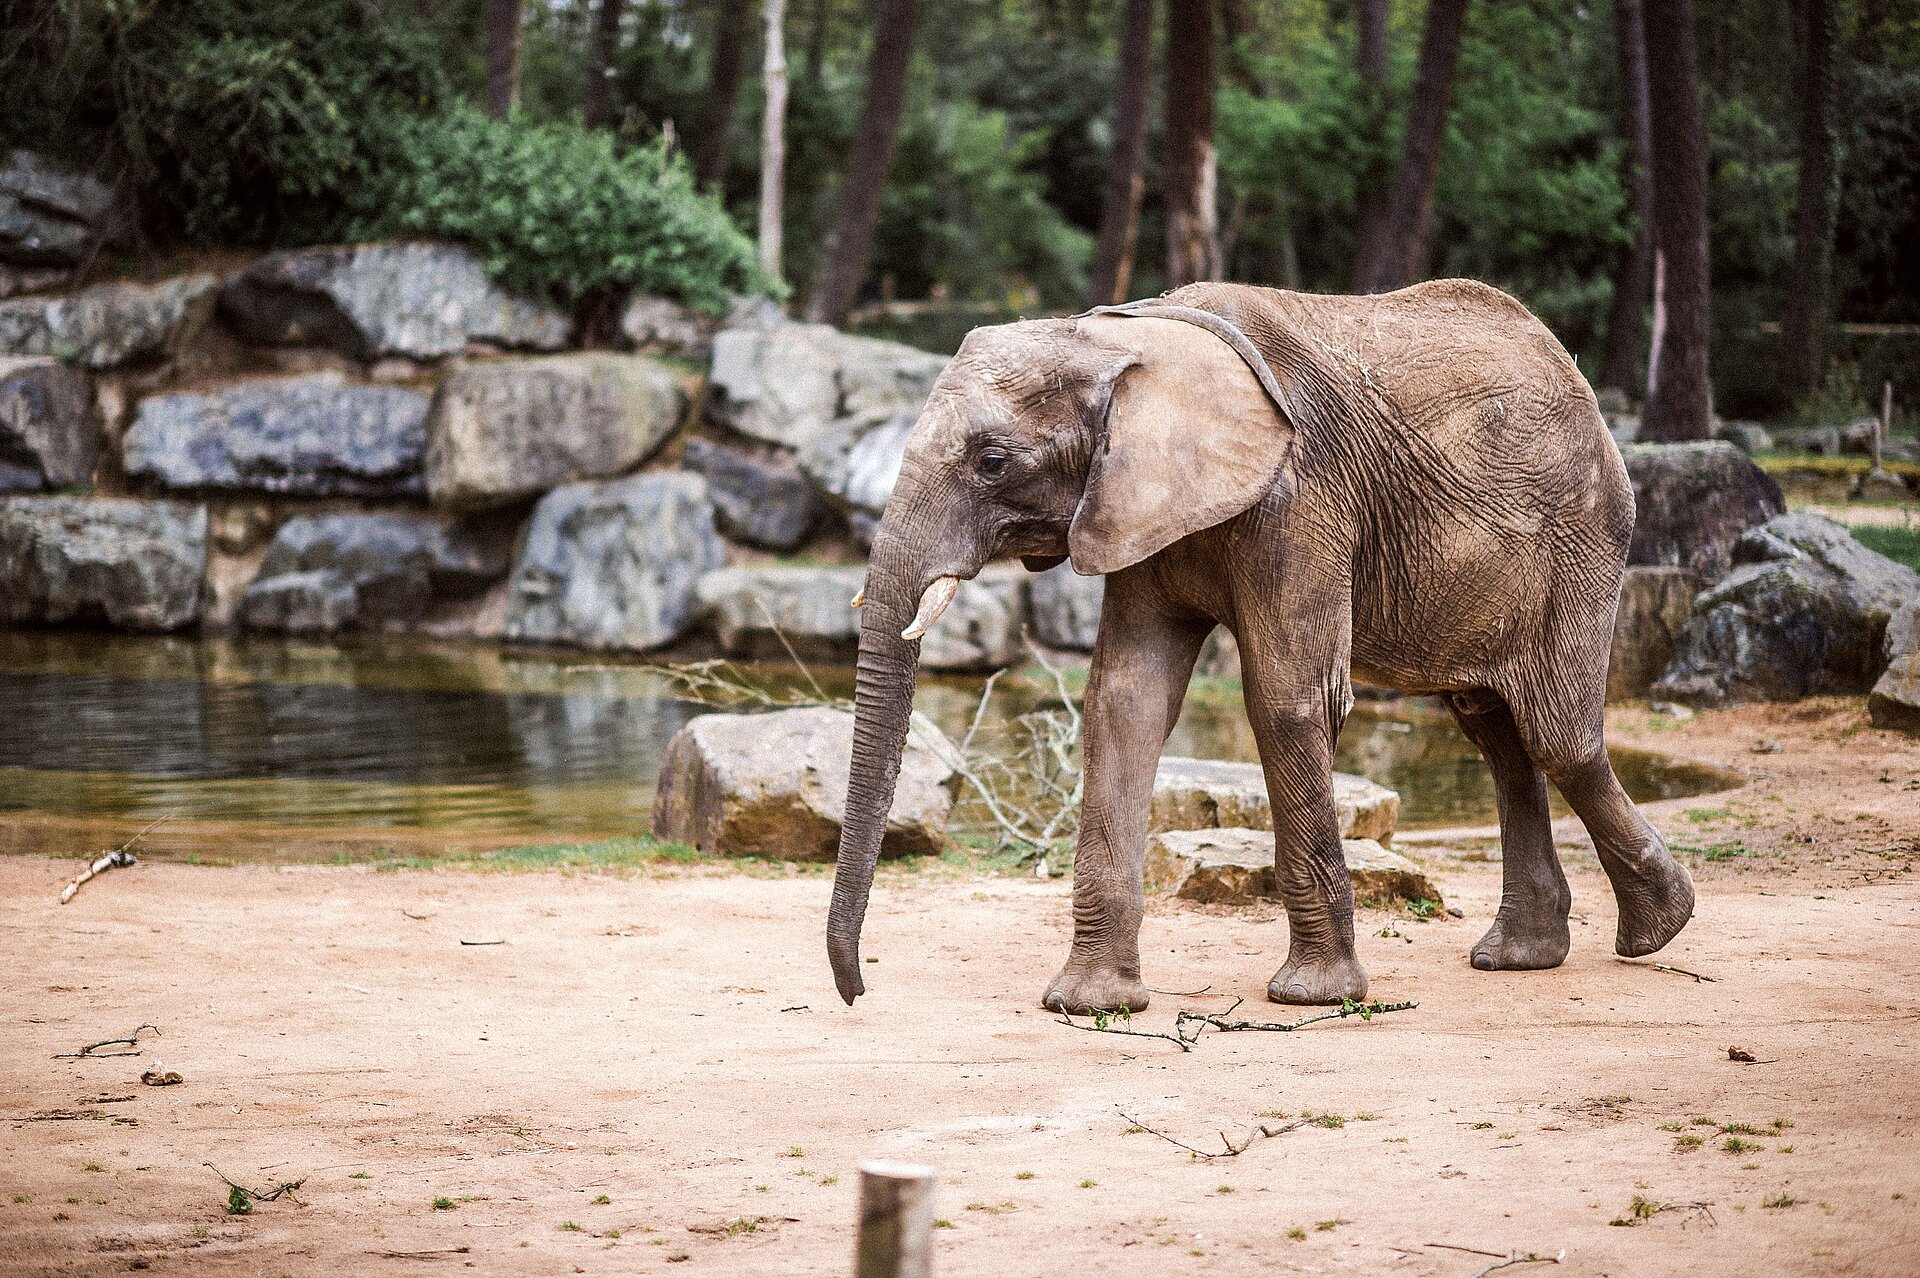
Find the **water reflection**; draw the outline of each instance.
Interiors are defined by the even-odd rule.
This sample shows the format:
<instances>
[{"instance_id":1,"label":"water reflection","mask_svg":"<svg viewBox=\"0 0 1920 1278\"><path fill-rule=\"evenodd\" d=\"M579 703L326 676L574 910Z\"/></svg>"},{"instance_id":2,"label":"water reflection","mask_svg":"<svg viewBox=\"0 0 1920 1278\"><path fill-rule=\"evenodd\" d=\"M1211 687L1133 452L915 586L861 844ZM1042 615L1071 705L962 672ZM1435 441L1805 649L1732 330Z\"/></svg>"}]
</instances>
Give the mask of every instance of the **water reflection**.
<instances>
[{"instance_id":1,"label":"water reflection","mask_svg":"<svg viewBox=\"0 0 1920 1278\"><path fill-rule=\"evenodd\" d=\"M342 645L280 640L151 638L0 630L0 849L85 850L93 830L176 812L181 835L156 842L159 852L187 850L221 823L233 823L227 854L271 845L277 855L296 857L385 837L500 842L608 837L644 829L660 760L673 733L703 708L674 698L666 680L640 666L411 641ZM1419 701L1357 707L1340 743L1339 766L1400 790L1405 827L1491 821L1493 801L1485 766L1442 711ZM1204 683L1196 688L1168 747L1170 753L1251 761L1258 756L1236 692ZM1623 750L1615 763L1637 799L1700 792L1723 782L1708 770ZM918 706L951 734L963 733L978 703L980 680L929 677L921 683ZM1007 678L996 694L987 732L1007 731L1014 716L1052 700L1051 683ZM850 671L815 672L829 696L851 695ZM795 672L756 667L752 676L766 687L793 686Z\"/></svg>"}]
</instances>

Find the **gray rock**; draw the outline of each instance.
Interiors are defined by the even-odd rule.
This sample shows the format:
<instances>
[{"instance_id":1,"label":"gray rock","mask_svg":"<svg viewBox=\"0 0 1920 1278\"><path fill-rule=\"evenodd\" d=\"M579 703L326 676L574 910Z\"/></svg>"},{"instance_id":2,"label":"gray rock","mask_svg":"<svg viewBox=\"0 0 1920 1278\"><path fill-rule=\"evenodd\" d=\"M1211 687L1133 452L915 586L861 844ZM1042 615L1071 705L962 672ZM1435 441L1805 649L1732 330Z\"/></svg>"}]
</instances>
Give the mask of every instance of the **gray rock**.
<instances>
[{"instance_id":1,"label":"gray rock","mask_svg":"<svg viewBox=\"0 0 1920 1278\"><path fill-rule=\"evenodd\" d=\"M1783 512L1786 506L1778 483L1736 447L1722 440L1671 444L1630 445L1621 449L1633 487L1637 518L1628 558L1630 564L1690 568L1710 582L1724 575L1730 566L1733 543L1747 530Z\"/></svg>"},{"instance_id":2,"label":"gray rock","mask_svg":"<svg viewBox=\"0 0 1920 1278\"><path fill-rule=\"evenodd\" d=\"M1907 483L1898 474L1883 468L1872 468L1855 476L1849 486L1849 495L1852 499L1875 501L1903 501L1910 495Z\"/></svg>"},{"instance_id":3,"label":"gray rock","mask_svg":"<svg viewBox=\"0 0 1920 1278\"><path fill-rule=\"evenodd\" d=\"M789 458L765 458L698 437L687 440L683 461L688 469L705 476L722 532L732 539L782 551L802 544L825 510L812 485Z\"/></svg>"},{"instance_id":4,"label":"gray rock","mask_svg":"<svg viewBox=\"0 0 1920 1278\"><path fill-rule=\"evenodd\" d=\"M507 574L511 540L496 529L485 529L419 513L299 515L280 527L240 605L240 621L249 628L293 632L331 632L352 626L419 621L435 604L472 596Z\"/></svg>"},{"instance_id":5,"label":"gray rock","mask_svg":"<svg viewBox=\"0 0 1920 1278\"><path fill-rule=\"evenodd\" d=\"M711 714L692 719L673 739L666 751L653 810L652 829L657 838L692 844L710 854L759 856L791 861L833 861L844 816L853 738L853 715L828 708L798 708L753 715ZM882 856L935 853L948 846L944 828L951 809L950 769L917 733L909 735L881 847Z\"/></svg>"},{"instance_id":6,"label":"gray rock","mask_svg":"<svg viewBox=\"0 0 1920 1278\"><path fill-rule=\"evenodd\" d=\"M780 660L786 653L782 637L802 659L846 661L857 653L861 615L848 605L864 584L864 568L758 565L726 568L701 579L698 594L702 609L727 654ZM920 665L933 671L978 671L1004 667L1017 659L1024 608L1022 571L993 569L961 585L952 604L920 642Z\"/></svg>"},{"instance_id":7,"label":"gray rock","mask_svg":"<svg viewBox=\"0 0 1920 1278\"><path fill-rule=\"evenodd\" d=\"M572 338L572 319L556 309L506 292L489 280L479 258L460 246L431 243L393 243L284 250L267 254L229 281L219 300L225 319L247 341L264 345L326 345L356 360L371 361L391 354L428 360L458 354L475 339L511 349L562 350Z\"/></svg>"},{"instance_id":8,"label":"gray rock","mask_svg":"<svg viewBox=\"0 0 1920 1278\"><path fill-rule=\"evenodd\" d=\"M1280 897L1274 871L1274 836L1270 831L1228 828L1190 831L1170 831L1149 835L1146 853L1146 889L1205 904L1242 905ZM1419 865L1369 839L1343 839L1342 848L1356 903L1381 906L1401 901L1426 900L1441 903L1440 893Z\"/></svg>"},{"instance_id":9,"label":"gray rock","mask_svg":"<svg viewBox=\"0 0 1920 1278\"><path fill-rule=\"evenodd\" d=\"M101 243L117 234L125 222L112 190L91 175L68 170L30 151L14 150L0 169L0 260L28 267L71 267L89 259Z\"/></svg>"},{"instance_id":10,"label":"gray rock","mask_svg":"<svg viewBox=\"0 0 1920 1278\"><path fill-rule=\"evenodd\" d=\"M1867 692L1883 669L1882 640L1891 617L1920 592L1920 575L1865 548L1838 523L1813 514L1779 516L1742 536L1733 553L1740 566L1696 599L1692 616L1676 643L1675 659L1650 694L1658 699L1709 706Z\"/></svg>"},{"instance_id":11,"label":"gray rock","mask_svg":"<svg viewBox=\"0 0 1920 1278\"><path fill-rule=\"evenodd\" d=\"M475 508L507 504L574 481L622 474L652 455L679 423L686 403L679 379L665 365L645 356L593 353L463 364L448 375L435 394L427 421L426 488L436 505Z\"/></svg>"},{"instance_id":12,"label":"gray rock","mask_svg":"<svg viewBox=\"0 0 1920 1278\"><path fill-rule=\"evenodd\" d=\"M1611 644L1607 694L1610 701L1624 701L1644 696L1672 662L1676 640L1692 614L1693 602L1703 585L1699 575L1686 568L1632 566L1625 571Z\"/></svg>"},{"instance_id":13,"label":"gray rock","mask_svg":"<svg viewBox=\"0 0 1920 1278\"><path fill-rule=\"evenodd\" d=\"M906 346L842 333L828 326L785 322L755 322L724 330L715 336L705 410L709 419L764 442L800 450L836 423L872 424L919 412L947 359Z\"/></svg>"},{"instance_id":14,"label":"gray rock","mask_svg":"<svg viewBox=\"0 0 1920 1278\"><path fill-rule=\"evenodd\" d=\"M1715 435L1730 442L1750 456L1772 450L1775 445L1771 434L1758 423L1739 421L1721 423L1716 427Z\"/></svg>"},{"instance_id":15,"label":"gray rock","mask_svg":"<svg viewBox=\"0 0 1920 1278\"><path fill-rule=\"evenodd\" d=\"M1786 428L1775 430L1772 435L1778 447L1785 451L1810 453L1825 456L1839 456L1842 450L1841 429L1835 425L1818 427Z\"/></svg>"},{"instance_id":16,"label":"gray rock","mask_svg":"<svg viewBox=\"0 0 1920 1278\"><path fill-rule=\"evenodd\" d=\"M218 287L217 277L202 274L182 277L155 285L106 284L65 296L15 298L0 303L0 355L50 355L93 369L169 359L180 353L205 326L212 315Z\"/></svg>"},{"instance_id":17,"label":"gray rock","mask_svg":"<svg viewBox=\"0 0 1920 1278\"><path fill-rule=\"evenodd\" d=\"M428 396L398 387L349 385L336 372L247 383L211 393L152 396L141 401L124 443L124 465L131 478L176 490L249 491L315 496L397 496L423 493L422 461L426 450Z\"/></svg>"},{"instance_id":18,"label":"gray rock","mask_svg":"<svg viewBox=\"0 0 1920 1278\"><path fill-rule=\"evenodd\" d=\"M847 516L858 542L870 546L874 530L897 481L907 444L918 415L906 412L877 422L848 417L832 424L798 452L798 465L835 507Z\"/></svg>"},{"instance_id":19,"label":"gray rock","mask_svg":"<svg viewBox=\"0 0 1920 1278\"><path fill-rule=\"evenodd\" d=\"M71 283L76 272L73 268L39 268L14 266L0 263L0 300L21 294L43 292L62 288Z\"/></svg>"},{"instance_id":20,"label":"gray rock","mask_svg":"<svg viewBox=\"0 0 1920 1278\"><path fill-rule=\"evenodd\" d=\"M1889 664L1869 694L1868 705L1871 720L1876 727L1896 729L1912 733L1920 732L1920 598L1915 598L1901 607L1889 621L1883 643L1883 654Z\"/></svg>"},{"instance_id":21,"label":"gray rock","mask_svg":"<svg viewBox=\"0 0 1920 1278\"><path fill-rule=\"evenodd\" d=\"M0 358L0 493L60 488L88 483L98 457L91 385L85 375L50 357Z\"/></svg>"},{"instance_id":22,"label":"gray rock","mask_svg":"<svg viewBox=\"0 0 1920 1278\"><path fill-rule=\"evenodd\" d=\"M1104 576L1080 576L1068 562L1033 576L1030 589L1035 631L1041 642L1051 647L1090 652L1096 641L1104 592Z\"/></svg>"},{"instance_id":23,"label":"gray rock","mask_svg":"<svg viewBox=\"0 0 1920 1278\"><path fill-rule=\"evenodd\" d=\"M1874 440L1879 430L1878 418L1864 417L1838 427L1840 448L1841 453L1866 456L1871 453Z\"/></svg>"},{"instance_id":24,"label":"gray rock","mask_svg":"<svg viewBox=\"0 0 1920 1278\"><path fill-rule=\"evenodd\" d=\"M538 503L524 536L510 582L505 637L511 641L644 650L670 643L686 631L695 613L695 588L702 575L724 562L725 548L717 532L703 479L683 472L668 472L612 481L569 484L551 491Z\"/></svg>"},{"instance_id":25,"label":"gray rock","mask_svg":"<svg viewBox=\"0 0 1920 1278\"><path fill-rule=\"evenodd\" d=\"M188 626L199 619L207 555L207 511L203 505L138 499L19 496L0 499L0 622L105 624L133 630L166 631Z\"/></svg>"},{"instance_id":26,"label":"gray rock","mask_svg":"<svg viewBox=\"0 0 1920 1278\"><path fill-rule=\"evenodd\" d=\"M704 360L710 355L713 337L724 322L719 318L700 314L675 299L635 292L629 298L620 318L620 331L627 344L638 350Z\"/></svg>"},{"instance_id":27,"label":"gray rock","mask_svg":"<svg viewBox=\"0 0 1920 1278\"><path fill-rule=\"evenodd\" d=\"M1604 414L1604 419L1610 435L1616 444L1623 447L1636 441L1640 432L1641 420L1638 414L1621 412Z\"/></svg>"},{"instance_id":28,"label":"gray rock","mask_svg":"<svg viewBox=\"0 0 1920 1278\"><path fill-rule=\"evenodd\" d=\"M1168 756L1161 759L1156 774L1149 821L1150 831L1189 830L1236 827L1272 831L1273 821L1263 770L1260 764ZM1397 821L1399 794L1359 776L1337 772L1333 774L1334 801L1342 837L1391 841Z\"/></svg>"}]
</instances>

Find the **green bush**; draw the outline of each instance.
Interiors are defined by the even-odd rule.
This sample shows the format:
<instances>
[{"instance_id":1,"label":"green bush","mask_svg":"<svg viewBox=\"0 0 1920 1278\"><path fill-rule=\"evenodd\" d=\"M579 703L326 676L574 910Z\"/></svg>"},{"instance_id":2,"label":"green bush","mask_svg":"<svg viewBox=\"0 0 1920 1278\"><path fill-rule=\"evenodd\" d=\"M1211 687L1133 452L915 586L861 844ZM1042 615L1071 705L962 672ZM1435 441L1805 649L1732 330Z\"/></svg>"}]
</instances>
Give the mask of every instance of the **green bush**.
<instances>
[{"instance_id":1,"label":"green bush","mask_svg":"<svg viewBox=\"0 0 1920 1278\"><path fill-rule=\"evenodd\" d=\"M435 117L401 120L384 143L385 156L373 181L355 197L362 214L353 226L357 237L410 236L454 240L480 254L490 274L513 288L569 305L627 287L677 296L698 309L723 312L732 293L779 290L760 273L754 247L716 200L698 193L685 166L656 145L622 151L611 134L586 130L574 123L537 124L521 116L496 121L464 106Z\"/></svg>"}]
</instances>

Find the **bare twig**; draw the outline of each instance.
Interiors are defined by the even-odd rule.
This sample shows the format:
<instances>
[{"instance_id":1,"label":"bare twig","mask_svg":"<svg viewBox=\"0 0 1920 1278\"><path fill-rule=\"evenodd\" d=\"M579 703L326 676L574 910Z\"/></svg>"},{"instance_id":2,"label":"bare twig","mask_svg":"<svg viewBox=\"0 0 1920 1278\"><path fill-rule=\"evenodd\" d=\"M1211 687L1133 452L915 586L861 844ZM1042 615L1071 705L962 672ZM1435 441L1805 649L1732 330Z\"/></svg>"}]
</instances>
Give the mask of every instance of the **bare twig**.
<instances>
[{"instance_id":1,"label":"bare twig","mask_svg":"<svg viewBox=\"0 0 1920 1278\"><path fill-rule=\"evenodd\" d=\"M1507 1254L1462 1245L1439 1242L1429 1242L1424 1246L1454 1250L1468 1253L1499 1258L1506 1256Z\"/></svg>"},{"instance_id":2,"label":"bare twig","mask_svg":"<svg viewBox=\"0 0 1920 1278\"><path fill-rule=\"evenodd\" d=\"M1418 1008L1417 1000L1389 1004L1378 1001L1357 1003L1350 999L1343 999L1340 1007L1283 1022L1233 1021L1228 1019L1239 1004L1239 1000L1224 1013L1204 1013L1184 1010L1177 1015L1177 1028L1192 1021L1222 1031L1292 1032L1314 1023L1357 1016L1369 1022L1376 1015Z\"/></svg>"},{"instance_id":3,"label":"bare twig","mask_svg":"<svg viewBox=\"0 0 1920 1278\"><path fill-rule=\"evenodd\" d=\"M175 814L167 813L156 819L113 851L104 854L93 862L71 881L60 894L59 901L63 905L70 902L81 887L95 876L114 868L126 868L137 864L137 857L130 851L134 844Z\"/></svg>"},{"instance_id":4,"label":"bare twig","mask_svg":"<svg viewBox=\"0 0 1920 1278\"><path fill-rule=\"evenodd\" d=\"M241 1195L249 1202L267 1202L276 1200L284 1195L297 1204L303 1205L295 1193L304 1183L304 1177L297 1180L279 1182L271 1191L256 1191L240 1184L228 1177L209 1161L202 1163L217 1174L231 1189Z\"/></svg>"},{"instance_id":5,"label":"bare twig","mask_svg":"<svg viewBox=\"0 0 1920 1278\"><path fill-rule=\"evenodd\" d=\"M1133 1030L1129 1028L1115 1028L1110 1022L1116 1018L1124 1024L1129 1023L1130 1017L1125 1013L1111 1013L1099 1012L1094 1014L1094 1023L1084 1025L1076 1022L1064 1015L1057 1018L1057 1023L1082 1031L1165 1040L1176 1043L1184 1053L1191 1051L1194 1041L1178 1033L1171 1034L1162 1032Z\"/></svg>"},{"instance_id":6,"label":"bare twig","mask_svg":"<svg viewBox=\"0 0 1920 1278\"><path fill-rule=\"evenodd\" d=\"M1472 1278L1483 1278L1494 1271L1511 1266L1540 1263L1559 1265L1564 1260L1565 1248L1550 1257L1534 1253L1516 1254L1487 1266L1475 1274Z\"/></svg>"},{"instance_id":7,"label":"bare twig","mask_svg":"<svg viewBox=\"0 0 1920 1278\"><path fill-rule=\"evenodd\" d=\"M149 1024L138 1025L128 1036L103 1040L89 1045L76 1052L54 1054L55 1059L107 1058L118 1057L128 1057L140 1055L137 1041L140 1033L145 1030L151 1030L157 1035L162 1034L156 1025ZM97 1048L111 1045L124 1045L136 1049L131 1051L108 1053L96 1052Z\"/></svg>"},{"instance_id":8,"label":"bare twig","mask_svg":"<svg viewBox=\"0 0 1920 1278\"><path fill-rule=\"evenodd\" d=\"M1666 963L1656 962L1646 965L1654 970L1676 974L1693 978L1696 982L1717 983L1719 979ZM1627 960L1617 960L1632 966L1644 966Z\"/></svg>"},{"instance_id":9,"label":"bare twig","mask_svg":"<svg viewBox=\"0 0 1920 1278\"><path fill-rule=\"evenodd\" d=\"M1223 1149L1219 1152L1200 1149L1150 1127L1116 1107L1116 1112L1132 1126L1185 1150L1195 1157L1208 1160L1238 1156L1259 1139L1275 1137L1307 1125L1303 1119L1275 1127L1257 1123L1237 1144L1226 1136L1224 1132L1217 1133L1221 1138Z\"/></svg>"}]
</instances>

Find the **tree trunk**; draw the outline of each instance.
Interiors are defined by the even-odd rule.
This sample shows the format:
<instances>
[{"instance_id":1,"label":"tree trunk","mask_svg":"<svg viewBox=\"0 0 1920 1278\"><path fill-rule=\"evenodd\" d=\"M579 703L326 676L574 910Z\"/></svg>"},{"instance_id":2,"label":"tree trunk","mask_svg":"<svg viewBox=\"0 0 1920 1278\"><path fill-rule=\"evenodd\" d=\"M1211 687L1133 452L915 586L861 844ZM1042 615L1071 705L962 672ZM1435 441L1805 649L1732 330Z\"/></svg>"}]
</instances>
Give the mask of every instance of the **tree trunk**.
<instances>
[{"instance_id":1,"label":"tree trunk","mask_svg":"<svg viewBox=\"0 0 1920 1278\"><path fill-rule=\"evenodd\" d=\"M1367 120L1368 139L1377 141L1387 135L1390 111L1388 76L1387 0L1358 0L1356 7L1356 60ZM1362 291L1374 268L1385 235L1387 203L1391 175L1381 156L1370 154L1356 175L1356 205L1354 275L1355 288Z\"/></svg>"},{"instance_id":2,"label":"tree trunk","mask_svg":"<svg viewBox=\"0 0 1920 1278\"><path fill-rule=\"evenodd\" d=\"M611 81L619 40L619 29L624 0L599 0L590 46L583 106L584 123L589 128L602 128L611 124Z\"/></svg>"},{"instance_id":3,"label":"tree trunk","mask_svg":"<svg viewBox=\"0 0 1920 1278\"><path fill-rule=\"evenodd\" d=\"M1817 389L1825 374L1826 340L1830 315L1834 237L1839 201L1839 173L1835 113L1837 18L1835 0L1796 0L1794 7L1797 46L1799 175L1794 261L1783 326L1783 387L1796 402Z\"/></svg>"},{"instance_id":4,"label":"tree trunk","mask_svg":"<svg viewBox=\"0 0 1920 1278\"><path fill-rule=\"evenodd\" d=\"M809 321L841 324L856 299L864 277L902 112L912 52L918 0L880 0L876 16L865 98L851 156L841 184L835 220L825 242L821 263L806 313Z\"/></svg>"},{"instance_id":5,"label":"tree trunk","mask_svg":"<svg viewBox=\"0 0 1920 1278\"><path fill-rule=\"evenodd\" d=\"M1409 105L1400 158L1377 255L1361 292L1386 292L1409 284L1426 257L1426 245L1441 149L1468 0L1429 0L1412 101Z\"/></svg>"},{"instance_id":6,"label":"tree trunk","mask_svg":"<svg viewBox=\"0 0 1920 1278\"><path fill-rule=\"evenodd\" d=\"M1216 74L1215 0L1169 0L1166 39L1166 159L1167 287L1216 278L1220 275L1217 198L1217 163L1212 139Z\"/></svg>"},{"instance_id":7,"label":"tree trunk","mask_svg":"<svg viewBox=\"0 0 1920 1278\"><path fill-rule=\"evenodd\" d=\"M710 68L706 100L697 151L692 158L696 184L703 188L719 185L724 179L730 154L735 105L742 76L744 50L749 11L745 0L718 0L716 40Z\"/></svg>"},{"instance_id":8,"label":"tree trunk","mask_svg":"<svg viewBox=\"0 0 1920 1278\"><path fill-rule=\"evenodd\" d=\"M505 118L518 102L522 37L521 0L487 0L486 95L488 113L495 118Z\"/></svg>"},{"instance_id":9,"label":"tree trunk","mask_svg":"<svg viewBox=\"0 0 1920 1278\"><path fill-rule=\"evenodd\" d=\"M1629 206L1634 222L1634 237L1617 275L1604 356L1597 383L1604 387L1614 387L1633 395L1639 392L1636 371L1651 287L1653 248L1651 150L1646 53L1641 0L1615 0L1623 109L1622 125L1628 144L1629 176Z\"/></svg>"},{"instance_id":10,"label":"tree trunk","mask_svg":"<svg viewBox=\"0 0 1920 1278\"><path fill-rule=\"evenodd\" d=\"M1150 99L1154 0L1127 0L1116 77L1112 159L1099 222L1097 245L1089 286L1089 303L1095 305L1118 303L1126 298L1135 246L1143 180L1143 164L1148 104Z\"/></svg>"},{"instance_id":11,"label":"tree trunk","mask_svg":"<svg viewBox=\"0 0 1920 1278\"><path fill-rule=\"evenodd\" d=\"M1691 0L1661 0L1645 7L1644 18L1649 74L1655 240L1663 264L1661 287L1665 321L1657 378L1642 415L1642 437L1653 440L1704 439L1710 435L1709 338L1709 289L1706 145L1700 103Z\"/></svg>"},{"instance_id":12,"label":"tree trunk","mask_svg":"<svg viewBox=\"0 0 1920 1278\"><path fill-rule=\"evenodd\" d=\"M782 232L785 148L784 133L788 85L784 46L784 0L764 0L765 54L763 76L765 91L761 154L760 199L758 227L759 259L763 274L776 281L782 277Z\"/></svg>"}]
</instances>

